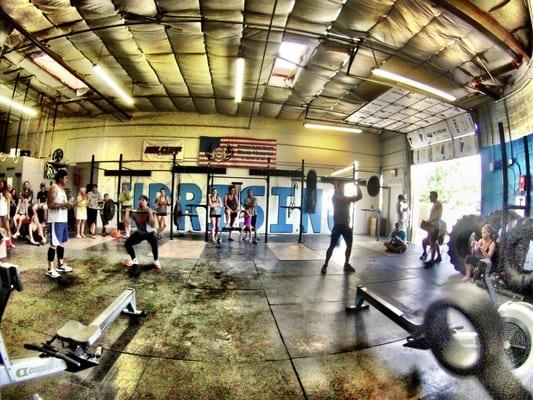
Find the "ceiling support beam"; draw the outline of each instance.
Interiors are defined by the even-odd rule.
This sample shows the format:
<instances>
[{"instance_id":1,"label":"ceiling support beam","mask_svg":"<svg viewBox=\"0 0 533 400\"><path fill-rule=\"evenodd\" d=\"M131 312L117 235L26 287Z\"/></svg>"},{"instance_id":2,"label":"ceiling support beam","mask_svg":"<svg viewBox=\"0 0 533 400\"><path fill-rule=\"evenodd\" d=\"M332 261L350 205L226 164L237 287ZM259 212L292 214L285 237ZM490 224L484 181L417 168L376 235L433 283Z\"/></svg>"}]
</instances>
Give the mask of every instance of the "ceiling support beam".
<instances>
[{"instance_id":1,"label":"ceiling support beam","mask_svg":"<svg viewBox=\"0 0 533 400\"><path fill-rule=\"evenodd\" d=\"M116 105L114 102L85 80L83 76L66 64L63 59L46 47L20 24L0 8L0 18L11 25L38 48L49 56L93 91L123 116L127 119L131 119L130 115Z\"/></svg>"},{"instance_id":2,"label":"ceiling support beam","mask_svg":"<svg viewBox=\"0 0 533 400\"><path fill-rule=\"evenodd\" d=\"M508 31L491 16L467 0L433 0L433 3L465 21L500 44L502 48L509 52L513 56L517 62L529 62L530 57L523 45Z\"/></svg>"},{"instance_id":3,"label":"ceiling support beam","mask_svg":"<svg viewBox=\"0 0 533 400\"><path fill-rule=\"evenodd\" d=\"M263 53L260 67L259 71L253 99L248 122L248 129L250 129L253 117L255 105L257 101L257 96L263 69L267 51L269 44L269 40L272 28L278 1L279 0L274 0L274 2L271 16L266 38L265 45ZM242 37L241 40L242 42Z\"/></svg>"}]
</instances>

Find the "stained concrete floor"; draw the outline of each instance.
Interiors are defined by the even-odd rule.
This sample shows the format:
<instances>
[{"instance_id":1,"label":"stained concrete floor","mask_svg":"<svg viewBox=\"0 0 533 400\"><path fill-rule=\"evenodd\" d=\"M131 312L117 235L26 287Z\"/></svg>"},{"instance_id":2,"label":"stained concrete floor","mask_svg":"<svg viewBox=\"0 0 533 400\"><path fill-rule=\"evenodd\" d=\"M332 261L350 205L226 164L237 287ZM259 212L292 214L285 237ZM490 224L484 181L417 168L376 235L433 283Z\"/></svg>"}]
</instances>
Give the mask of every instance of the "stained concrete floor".
<instances>
[{"instance_id":1,"label":"stained concrete floor","mask_svg":"<svg viewBox=\"0 0 533 400\"><path fill-rule=\"evenodd\" d=\"M430 352L402 347L408 334L374 309L357 314L346 313L345 306L353 303L356 286L363 283L402 308L413 311L423 309L447 285L461 280L446 258L439 266L426 271L418 259L420 249L413 244L404 255L389 256L369 237L355 237L351 261L357 272L346 276L342 269L344 247L336 249L327 275L320 275L321 259L329 242L328 236L306 236L305 249L295 249L295 236L271 237L272 245L230 242L203 245L199 238L164 241L163 273L151 270L149 250L146 242L136 247L142 266L138 274L128 274L120 264L125 255L122 240L73 239L74 245L67 249L67 258L74 271L55 282L45 277L46 248L19 244L8 261L20 265L25 291L13 294L2 321L2 333L12 358L36 354L23 348L24 343L45 341L70 318L87 324L126 287L136 288L138 307L148 312L146 317L135 325L122 316L97 342L105 348L99 367L76 374L65 373L49 378L5 388L0 391L1 399L30 399L36 392L44 399L412 399L487 399L483 388L475 380L450 377L439 367ZM308 261L293 259L303 253Z\"/></svg>"}]
</instances>

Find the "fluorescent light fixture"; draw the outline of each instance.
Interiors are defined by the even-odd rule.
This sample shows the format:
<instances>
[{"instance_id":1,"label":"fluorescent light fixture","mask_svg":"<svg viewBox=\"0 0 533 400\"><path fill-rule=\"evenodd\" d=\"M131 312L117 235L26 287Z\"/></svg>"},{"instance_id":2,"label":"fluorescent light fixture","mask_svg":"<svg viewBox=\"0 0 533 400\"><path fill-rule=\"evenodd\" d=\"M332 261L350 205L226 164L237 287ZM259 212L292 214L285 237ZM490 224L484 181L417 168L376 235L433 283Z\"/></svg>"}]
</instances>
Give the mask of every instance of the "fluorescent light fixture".
<instances>
[{"instance_id":1,"label":"fluorescent light fixture","mask_svg":"<svg viewBox=\"0 0 533 400\"><path fill-rule=\"evenodd\" d=\"M9 107L10 105L11 109L13 109L18 111L21 113L26 114L31 117L35 117L39 113L33 109L25 106L19 103L1 95L0 96L0 104L3 104Z\"/></svg>"},{"instance_id":2,"label":"fluorescent light fixture","mask_svg":"<svg viewBox=\"0 0 533 400\"><path fill-rule=\"evenodd\" d=\"M44 70L52 75L63 83L69 87L74 90L84 89L88 89L87 85L78 79L72 74L47 54L43 52L33 53L29 55L33 62L35 63Z\"/></svg>"},{"instance_id":3,"label":"fluorescent light fixture","mask_svg":"<svg viewBox=\"0 0 533 400\"><path fill-rule=\"evenodd\" d=\"M372 70L372 73L377 76L381 77L401 83L421 90L435 95L440 97L451 102L456 101L456 97L434 87L402 76L385 70L376 68Z\"/></svg>"},{"instance_id":4,"label":"fluorescent light fixture","mask_svg":"<svg viewBox=\"0 0 533 400\"><path fill-rule=\"evenodd\" d=\"M236 67L235 90L235 102L240 103L242 100L243 85L244 77L244 72L245 62L244 58L238 58L236 63Z\"/></svg>"},{"instance_id":5,"label":"fluorescent light fixture","mask_svg":"<svg viewBox=\"0 0 533 400\"><path fill-rule=\"evenodd\" d=\"M356 133L360 133L364 132L362 130L358 128L354 128L338 126L323 125L319 124L308 123L304 123L304 127L306 128L317 129L326 129L328 130L339 131Z\"/></svg>"},{"instance_id":6,"label":"fluorescent light fixture","mask_svg":"<svg viewBox=\"0 0 533 400\"><path fill-rule=\"evenodd\" d=\"M330 176L337 176L342 175L349 172L353 172L355 168L355 177L357 180L358 176L358 171L359 165L358 161L356 161L354 160L352 164L346 167L339 170L337 170L330 174Z\"/></svg>"},{"instance_id":7,"label":"fluorescent light fixture","mask_svg":"<svg viewBox=\"0 0 533 400\"><path fill-rule=\"evenodd\" d=\"M112 89L129 105L133 105L134 102L132 98L123 91L113 80L99 65L93 65L93 69L96 74Z\"/></svg>"}]
</instances>

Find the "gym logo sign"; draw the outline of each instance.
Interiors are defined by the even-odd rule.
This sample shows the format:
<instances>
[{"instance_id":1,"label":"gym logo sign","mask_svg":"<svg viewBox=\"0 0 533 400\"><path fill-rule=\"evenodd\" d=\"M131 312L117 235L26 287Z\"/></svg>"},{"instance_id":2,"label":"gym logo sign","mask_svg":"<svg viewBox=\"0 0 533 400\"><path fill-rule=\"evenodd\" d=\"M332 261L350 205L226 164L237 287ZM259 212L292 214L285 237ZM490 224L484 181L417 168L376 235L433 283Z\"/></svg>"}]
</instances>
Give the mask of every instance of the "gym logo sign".
<instances>
[{"instance_id":1,"label":"gym logo sign","mask_svg":"<svg viewBox=\"0 0 533 400\"><path fill-rule=\"evenodd\" d=\"M48 370L49 366L45 365L41 365L43 366L32 367L28 367L20 368L16 370L15 375L20 378L26 377L35 374Z\"/></svg>"},{"instance_id":2,"label":"gym logo sign","mask_svg":"<svg viewBox=\"0 0 533 400\"><path fill-rule=\"evenodd\" d=\"M143 146L144 150L142 156L142 161L166 161L171 160L174 155L176 156L176 161L180 162L183 161L183 140L174 140L145 139L143 142Z\"/></svg>"}]
</instances>

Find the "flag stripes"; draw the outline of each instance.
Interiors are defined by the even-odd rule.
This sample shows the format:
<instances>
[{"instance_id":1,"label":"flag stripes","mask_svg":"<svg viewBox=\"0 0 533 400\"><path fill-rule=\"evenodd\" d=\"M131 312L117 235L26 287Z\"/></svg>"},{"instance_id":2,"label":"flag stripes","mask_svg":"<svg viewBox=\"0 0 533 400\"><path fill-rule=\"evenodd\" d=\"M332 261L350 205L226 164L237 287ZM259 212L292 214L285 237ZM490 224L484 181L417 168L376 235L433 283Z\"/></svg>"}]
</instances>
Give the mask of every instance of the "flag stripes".
<instances>
[{"instance_id":1,"label":"flag stripes","mask_svg":"<svg viewBox=\"0 0 533 400\"><path fill-rule=\"evenodd\" d=\"M203 166L209 165L214 166L252 168L263 168L267 167L270 159L270 167L275 167L277 151L277 140L269 140L228 137L200 137L200 149L198 157L198 165ZM215 161L222 155L226 156L228 159L224 161Z\"/></svg>"}]
</instances>

